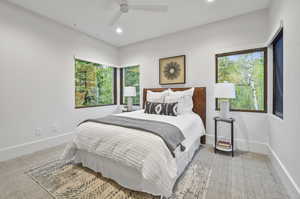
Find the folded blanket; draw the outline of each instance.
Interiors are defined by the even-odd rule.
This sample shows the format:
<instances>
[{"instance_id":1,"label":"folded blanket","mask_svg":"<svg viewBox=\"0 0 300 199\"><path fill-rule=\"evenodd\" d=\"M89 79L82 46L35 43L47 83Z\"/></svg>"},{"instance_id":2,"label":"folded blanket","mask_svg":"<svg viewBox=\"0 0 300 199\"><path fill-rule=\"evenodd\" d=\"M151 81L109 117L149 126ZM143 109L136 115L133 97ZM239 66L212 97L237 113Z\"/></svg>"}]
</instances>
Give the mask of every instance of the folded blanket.
<instances>
[{"instance_id":1,"label":"folded blanket","mask_svg":"<svg viewBox=\"0 0 300 199\"><path fill-rule=\"evenodd\" d=\"M79 125L83 123L90 122L100 123L104 124L113 125L139 130L141 130L158 136L163 139L169 150L173 156L174 158L175 156L175 152L174 154L175 149L179 146L181 147L181 151L185 151L185 147L181 144L184 140L185 138L183 134L179 128L171 124L164 122L151 120L147 120L128 117L112 115L96 119L90 119L86 120L79 124Z\"/></svg>"}]
</instances>

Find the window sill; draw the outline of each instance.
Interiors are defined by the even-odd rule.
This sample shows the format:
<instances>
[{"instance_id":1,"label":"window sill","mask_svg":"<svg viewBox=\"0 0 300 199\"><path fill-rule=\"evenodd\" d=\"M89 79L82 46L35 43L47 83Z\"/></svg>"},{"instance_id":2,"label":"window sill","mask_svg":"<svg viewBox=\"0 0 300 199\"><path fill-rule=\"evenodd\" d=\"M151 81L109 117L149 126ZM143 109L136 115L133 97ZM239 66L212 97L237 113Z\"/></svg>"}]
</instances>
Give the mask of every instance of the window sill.
<instances>
[{"instance_id":1,"label":"window sill","mask_svg":"<svg viewBox=\"0 0 300 199\"><path fill-rule=\"evenodd\" d=\"M283 119L277 116L272 113L270 113L269 116L272 120L281 122L285 121Z\"/></svg>"},{"instance_id":2,"label":"window sill","mask_svg":"<svg viewBox=\"0 0 300 199\"><path fill-rule=\"evenodd\" d=\"M261 111L249 110L229 110L229 112L238 112L253 113L263 113L267 114L267 111L265 110ZM220 109L215 109L216 112L220 112Z\"/></svg>"},{"instance_id":3,"label":"window sill","mask_svg":"<svg viewBox=\"0 0 300 199\"><path fill-rule=\"evenodd\" d=\"M133 106L140 106L140 104L133 104ZM128 105L123 103L119 105L125 106L123 105L127 106L125 105Z\"/></svg>"},{"instance_id":4,"label":"window sill","mask_svg":"<svg viewBox=\"0 0 300 199\"><path fill-rule=\"evenodd\" d=\"M75 107L75 109L79 109L90 108L105 107L110 106L117 106L117 104L109 104L105 105L101 105L89 106L79 107Z\"/></svg>"}]
</instances>

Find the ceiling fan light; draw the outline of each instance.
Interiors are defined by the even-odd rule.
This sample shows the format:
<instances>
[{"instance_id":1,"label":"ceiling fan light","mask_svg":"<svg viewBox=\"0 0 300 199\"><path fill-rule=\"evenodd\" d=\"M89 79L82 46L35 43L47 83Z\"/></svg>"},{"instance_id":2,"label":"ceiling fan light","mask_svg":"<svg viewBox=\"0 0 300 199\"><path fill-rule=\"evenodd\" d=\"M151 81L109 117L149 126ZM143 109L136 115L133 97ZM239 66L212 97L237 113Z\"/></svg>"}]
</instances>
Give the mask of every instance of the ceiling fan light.
<instances>
[{"instance_id":1,"label":"ceiling fan light","mask_svg":"<svg viewBox=\"0 0 300 199\"><path fill-rule=\"evenodd\" d=\"M122 28L118 27L117 29L116 27L116 33L118 34L122 34L123 32Z\"/></svg>"}]
</instances>

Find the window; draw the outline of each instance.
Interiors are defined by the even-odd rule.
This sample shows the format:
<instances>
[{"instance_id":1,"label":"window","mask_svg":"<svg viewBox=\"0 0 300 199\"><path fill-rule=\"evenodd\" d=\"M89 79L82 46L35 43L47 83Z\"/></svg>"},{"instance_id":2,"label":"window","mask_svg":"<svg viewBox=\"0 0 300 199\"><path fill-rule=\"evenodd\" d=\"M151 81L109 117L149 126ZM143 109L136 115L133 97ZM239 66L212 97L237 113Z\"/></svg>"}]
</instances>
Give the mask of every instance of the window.
<instances>
[{"instance_id":1,"label":"window","mask_svg":"<svg viewBox=\"0 0 300 199\"><path fill-rule=\"evenodd\" d=\"M135 66L133 66L122 68L120 71L120 79L121 87L120 85L121 91L121 96L120 103L123 104L127 104L127 97L124 97L123 94L123 88L125 87L132 86L136 87L136 97L133 97L133 104L136 105L140 105L140 76L139 65Z\"/></svg>"},{"instance_id":2,"label":"window","mask_svg":"<svg viewBox=\"0 0 300 199\"><path fill-rule=\"evenodd\" d=\"M267 112L267 48L261 48L259 49L254 49L236 52L227 53L221 54L216 55L216 82L219 83L227 82L230 83L234 83L236 88L236 98L230 100L231 108L232 111L259 112ZM218 110L218 101L216 104Z\"/></svg>"},{"instance_id":3,"label":"window","mask_svg":"<svg viewBox=\"0 0 300 199\"><path fill-rule=\"evenodd\" d=\"M273 69L273 114L283 119L283 30L281 30L281 31L278 36L277 36L273 42L273 60L274 64Z\"/></svg>"},{"instance_id":4,"label":"window","mask_svg":"<svg viewBox=\"0 0 300 199\"><path fill-rule=\"evenodd\" d=\"M77 59L75 59L75 108L82 108L99 106L116 104L116 69L112 67L104 65Z\"/></svg>"}]
</instances>

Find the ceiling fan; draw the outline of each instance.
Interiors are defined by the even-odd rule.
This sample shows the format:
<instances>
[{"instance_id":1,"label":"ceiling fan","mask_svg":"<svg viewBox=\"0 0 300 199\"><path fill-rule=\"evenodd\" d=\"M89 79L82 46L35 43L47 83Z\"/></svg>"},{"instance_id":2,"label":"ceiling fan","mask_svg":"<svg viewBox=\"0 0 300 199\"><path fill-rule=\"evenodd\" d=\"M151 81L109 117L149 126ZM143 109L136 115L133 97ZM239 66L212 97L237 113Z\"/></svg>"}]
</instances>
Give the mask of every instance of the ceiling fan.
<instances>
[{"instance_id":1,"label":"ceiling fan","mask_svg":"<svg viewBox=\"0 0 300 199\"><path fill-rule=\"evenodd\" d=\"M113 16L109 23L110 27L111 26L115 25L122 15L123 14L127 13L131 10L139 10L153 12L167 12L168 10L168 5L156 4L143 4L131 3L130 1L126 0L115 0L116 3L120 6L120 10Z\"/></svg>"}]
</instances>

